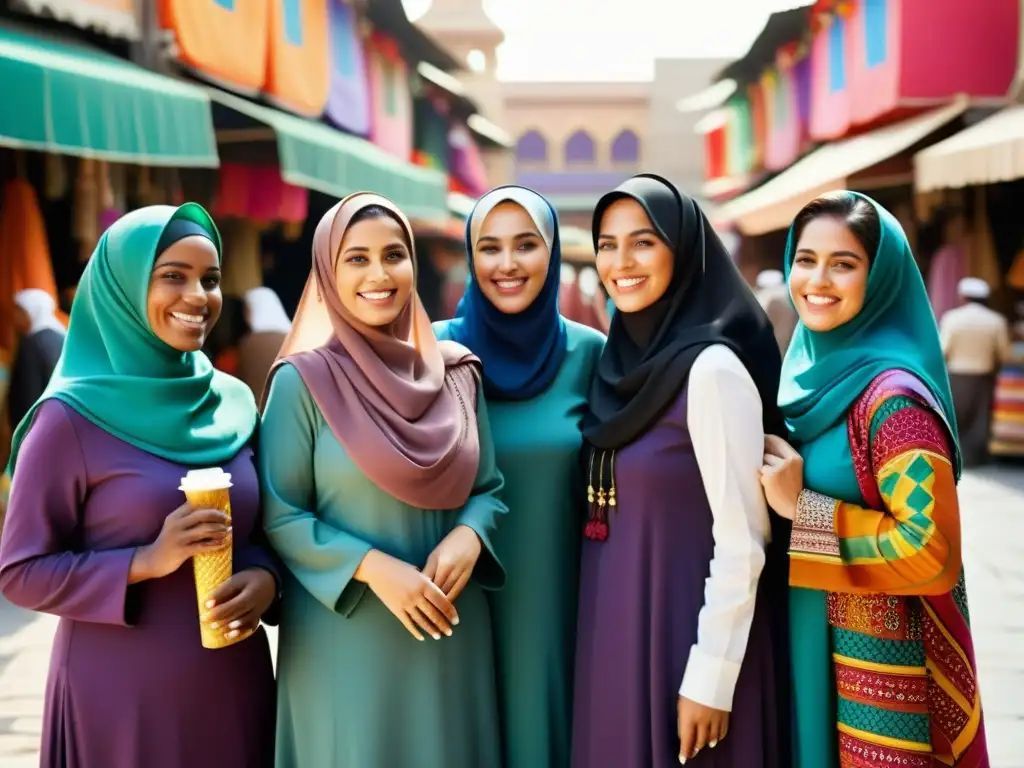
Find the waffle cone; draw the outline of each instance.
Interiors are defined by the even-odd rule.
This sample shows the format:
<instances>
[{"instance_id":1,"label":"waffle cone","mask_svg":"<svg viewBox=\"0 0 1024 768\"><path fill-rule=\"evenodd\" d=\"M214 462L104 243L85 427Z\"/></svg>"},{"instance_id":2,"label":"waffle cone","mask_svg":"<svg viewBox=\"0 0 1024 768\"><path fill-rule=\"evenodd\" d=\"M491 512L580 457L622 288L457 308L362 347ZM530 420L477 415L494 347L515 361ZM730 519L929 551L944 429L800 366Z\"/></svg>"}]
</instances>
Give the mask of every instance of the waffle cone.
<instances>
[{"instance_id":1,"label":"waffle cone","mask_svg":"<svg viewBox=\"0 0 1024 768\"><path fill-rule=\"evenodd\" d=\"M223 547L217 550L194 555L193 564L198 609L200 616L207 611L205 603L219 586L230 578L233 572L232 551L232 537L229 535ZM228 488L208 490L189 490L184 493L192 507L199 509L218 509L231 517L230 496ZM216 649L227 647L244 639L245 635L229 640L225 636L224 628L215 629L200 621L201 640L203 648Z\"/></svg>"}]
</instances>

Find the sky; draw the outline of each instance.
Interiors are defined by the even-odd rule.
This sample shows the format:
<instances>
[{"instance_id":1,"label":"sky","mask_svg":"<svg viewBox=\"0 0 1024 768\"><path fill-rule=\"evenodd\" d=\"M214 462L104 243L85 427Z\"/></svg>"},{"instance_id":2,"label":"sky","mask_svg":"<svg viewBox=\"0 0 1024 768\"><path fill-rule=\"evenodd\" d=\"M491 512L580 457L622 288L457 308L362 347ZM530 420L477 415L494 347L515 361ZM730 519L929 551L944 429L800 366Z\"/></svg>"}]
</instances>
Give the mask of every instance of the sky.
<instances>
[{"instance_id":1,"label":"sky","mask_svg":"<svg viewBox=\"0 0 1024 768\"><path fill-rule=\"evenodd\" d=\"M498 78L507 81L632 81L652 79L654 58L736 58L744 54L773 11L807 4L807 0L481 0L490 18L505 31L506 40L498 50ZM416 20L428 9L431 0L402 0L411 19Z\"/></svg>"}]
</instances>

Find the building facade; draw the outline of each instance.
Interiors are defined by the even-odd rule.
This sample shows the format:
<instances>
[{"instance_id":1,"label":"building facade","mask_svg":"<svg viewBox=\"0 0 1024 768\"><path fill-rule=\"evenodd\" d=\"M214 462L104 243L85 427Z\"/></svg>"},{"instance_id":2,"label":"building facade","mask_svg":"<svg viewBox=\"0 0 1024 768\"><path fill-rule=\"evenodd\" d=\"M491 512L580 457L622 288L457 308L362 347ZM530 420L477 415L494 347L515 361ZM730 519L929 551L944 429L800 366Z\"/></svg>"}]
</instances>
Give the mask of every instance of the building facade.
<instances>
[{"instance_id":1,"label":"building facade","mask_svg":"<svg viewBox=\"0 0 1024 768\"><path fill-rule=\"evenodd\" d=\"M599 196L640 170L652 170L667 176L688 191L699 192L704 163L702 139L692 130L700 114L682 113L676 108L680 98L700 89L725 62L714 60L663 59L656 62L654 81L640 82L500 82L495 75L496 49L504 37L483 9L482 0L434 0L430 9L417 23L453 54L466 60L470 71L459 75L470 95L482 108L486 117L504 128L515 141L515 154L507 164L489 163L490 180L493 184L513 182L528 186L547 196L558 209L562 222L589 230L592 211Z\"/></svg>"}]
</instances>

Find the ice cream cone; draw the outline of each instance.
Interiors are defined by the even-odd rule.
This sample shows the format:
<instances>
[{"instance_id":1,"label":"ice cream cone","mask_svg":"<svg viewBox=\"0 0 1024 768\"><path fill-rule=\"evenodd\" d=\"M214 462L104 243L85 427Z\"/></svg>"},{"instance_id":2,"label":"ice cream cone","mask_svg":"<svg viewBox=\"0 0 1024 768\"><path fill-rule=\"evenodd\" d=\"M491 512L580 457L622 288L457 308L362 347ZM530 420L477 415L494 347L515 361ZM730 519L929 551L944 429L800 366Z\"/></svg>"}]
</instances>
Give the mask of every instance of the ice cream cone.
<instances>
[{"instance_id":1,"label":"ice cream cone","mask_svg":"<svg viewBox=\"0 0 1024 768\"><path fill-rule=\"evenodd\" d=\"M232 576L233 569L232 556L232 537L229 533L222 548L196 555L192 558L199 615L207 612L206 603L215 590ZM214 469L192 471L183 479L181 487L190 505L197 509L218 509L231 518L230 493L230 475ZM200 622L201 641L204 648L217 649L230 646L245 638L247 634L227 640L225 628L214 629L204 622Z\"/></svg>"}]
</instances>

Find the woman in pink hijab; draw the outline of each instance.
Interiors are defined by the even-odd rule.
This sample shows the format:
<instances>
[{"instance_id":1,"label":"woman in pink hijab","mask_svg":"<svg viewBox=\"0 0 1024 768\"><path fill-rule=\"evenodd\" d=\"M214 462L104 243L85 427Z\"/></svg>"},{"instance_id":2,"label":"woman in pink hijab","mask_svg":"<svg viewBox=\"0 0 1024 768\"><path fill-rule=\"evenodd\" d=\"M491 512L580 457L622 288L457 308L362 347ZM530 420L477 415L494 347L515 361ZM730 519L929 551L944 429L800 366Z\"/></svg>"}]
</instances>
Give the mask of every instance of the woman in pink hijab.
<instances>
[{"instance_id":1,"label":"woman in pink hijab","mask_svg":"<svg viewBox=\"0 0 1024 768\"><path fill-rule=\"evenodd\" d=\"M346 197L320 220L314 239L312 274L281 355L271 372L260 437L264 522L270 540L287 567L277 669L279 682L276 765L280 768L327 766L334 768L476 768L500 764L490 617L483 590L501 588L505 573L493 553L491 537L506 508L499 497L504 481L497 468L480 382L480 362L459 344L437 341L416 292L416 259L409 221L390 201L369 192Z\"/></svg>"}]
</instances>

